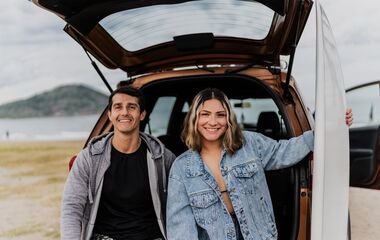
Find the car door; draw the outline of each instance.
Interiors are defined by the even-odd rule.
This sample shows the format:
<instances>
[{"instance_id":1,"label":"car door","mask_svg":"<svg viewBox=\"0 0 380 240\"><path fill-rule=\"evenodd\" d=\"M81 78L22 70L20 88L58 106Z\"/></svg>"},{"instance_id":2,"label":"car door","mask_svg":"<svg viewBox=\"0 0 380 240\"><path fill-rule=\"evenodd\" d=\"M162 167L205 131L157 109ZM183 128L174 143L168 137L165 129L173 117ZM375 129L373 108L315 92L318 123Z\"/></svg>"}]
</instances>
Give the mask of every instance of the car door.
<instances>
[{"instance_id":1,"label":"car door","mask_svg":"<svg viewBox=\"0 0 380 240\"><path fill-rule=\"evenodd\" d=\"M380 81L376 81L348 89L346 93L348 105L353 108L354 122L350 130L350 186L376 189L380 189Z\"/></svg>"}]
</instances>

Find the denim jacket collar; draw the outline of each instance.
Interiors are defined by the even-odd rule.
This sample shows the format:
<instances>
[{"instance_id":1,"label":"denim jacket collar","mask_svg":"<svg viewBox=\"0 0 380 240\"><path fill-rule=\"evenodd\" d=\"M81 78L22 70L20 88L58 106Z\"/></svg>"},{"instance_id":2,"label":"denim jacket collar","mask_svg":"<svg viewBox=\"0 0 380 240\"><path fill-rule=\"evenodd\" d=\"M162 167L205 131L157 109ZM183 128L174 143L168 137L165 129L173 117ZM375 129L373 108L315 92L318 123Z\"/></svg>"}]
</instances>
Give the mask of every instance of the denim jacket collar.
<instances>
[{"instance_id":1,"label":"denim jacket collar","mask_svg":"<svg viewBox=\"0 0 380 240\"><path fill-rule=\"evenodd\" d=\"M189 157L186 162L186 168L185 173L186 171L186 177L190 178L199 176L203 175L207 173L207 171L200 154L198 151L194 150L188 150L191 151L191 154L189 154ZM221 155L222 161L226 153L226 151L223 147Z\"/></svg>"},{"instance_id":2,"label":"denim jacket collar","mask_svg":"<svg viewBox=\"0 0 380 240\"><path fill-rule=\"evenodd\" d=\"M186 177L190 178L199 176L204 175L206 171L205 168L204 164L198 151L193 150L189 150L193 152L189 155L189 156L186 162L186 168L185 173L186 171Z\"/></svg>"}]
</instances>

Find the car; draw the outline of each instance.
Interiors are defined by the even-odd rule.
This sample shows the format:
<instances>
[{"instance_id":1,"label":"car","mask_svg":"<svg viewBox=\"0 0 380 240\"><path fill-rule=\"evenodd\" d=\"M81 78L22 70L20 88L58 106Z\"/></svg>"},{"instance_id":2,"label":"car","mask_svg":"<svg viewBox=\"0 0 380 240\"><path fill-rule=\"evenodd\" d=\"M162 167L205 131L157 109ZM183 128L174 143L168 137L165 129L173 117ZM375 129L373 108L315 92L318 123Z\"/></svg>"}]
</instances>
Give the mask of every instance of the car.
<instances>
[{"instance_id":1,"label":"car","mask_svg":"<svg viewBox=\"0 0 380 240\"><path fill-rule=\"evenodd\" d=\"M374 189L379 189L380 185L379 178L380 170L380 81L373 81L367 83L352 87L346 90L347 104L352 107L353 113L355 117L353 124L350 129L350 184L351 186Z\"/></svg>"},{"instance_id":2,"label":"car","mask_svg":"<svg viewBox=\"0 0 380 240\"><path fill-rule=\"evenodd\" d=\"M240 1L226 0L178 1L153 0L149 1L83 0L33 0L34 4L50 11L68 23L63 30L68 34L91 55L107 68L124 70L129 78L118 83L118 87L131 85L142 90L146 97L148 115L141 125L141 130L156 136L177 155L185 151L186 147L180 138L184 118L195 95L204 88L213 87L220 89L228 95L242 129L259 132L276 140L287 139L314 128L314 118L305 105L296 81L292 75L293 62L297 46L314 3L310 0L277 0ZM319 97L317 102L315 131L319 154L315 157L311 154L294 166L284 169L265 172L272 199L279 239L293 240L326 239L343 239L347 234L348 196L348 130L343 126L332 133L328 133L331 121L343 125L336 116L337 111L344 119L344 91L340 77L330 77L324 86L319 80ZM113 130L105 108L88 139ZM326 28L320 32L321 39L330 37L328 25L321 7L315 3L320 20ZM330 41L324 49L334 56L334 42ZM339 64L330 63L318 65L340 70ZM329 168L329 172L315 166L324 162ZM338 96L338 103L331 104L332 96ZM326 183L319 192L316 183ZM321 146L329 146L329 151L319 150ZM108 88L113 89L101 75ZM320 212L322 217L312 220ZM339 228L335 221L341 221ZM329 191L322 192L330 187Z\"/></svg>"}]
</instances>

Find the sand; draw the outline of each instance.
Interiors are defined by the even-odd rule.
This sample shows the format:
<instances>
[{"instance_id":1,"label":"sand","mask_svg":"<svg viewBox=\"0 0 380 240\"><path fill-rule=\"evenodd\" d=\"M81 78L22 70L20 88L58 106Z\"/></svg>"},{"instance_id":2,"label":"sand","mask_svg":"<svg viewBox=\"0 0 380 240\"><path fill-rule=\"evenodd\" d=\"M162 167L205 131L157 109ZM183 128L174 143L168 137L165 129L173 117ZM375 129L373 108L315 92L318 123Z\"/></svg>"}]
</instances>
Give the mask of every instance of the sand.
<instances>
[{"instance_id":1,"label":"sand","mask_svg":"<svg viewBox=\"0 0 380 240\"><path fill-rule=\"evenodd\" d=\"M1 214L0 223L0 240L12 239L27 240L44 240L59 239L59 219L61 196L64 183L68 173L68 163L70 158L82 148L83 141L75 141L71 142L60 142L50 143L44 142L22 143L0 143L0 210Z\"/></svg>"},{"instance_id":2,"label":"sand","mask_svg":"<svg viewBox=\"0 0 380 240\"><path fill-rule=\"evenodd\" d=\"M352 236L352 240L380 240L380 229L379 225L380 221L380 190L375 190L356 188L350 188L350 202L351 230Z\"/></svg>"},{"instance_id":3,"label":"sand","mask_svg":"<svg viewBox=\"0 0 380 240\"><path fill-rule=\"evenodd\" d=\"M50 240L59 239L59 213L61 197L64 181L68 173L67 166L70 157L81 149L83 142L74 142L44 143L20 143L0 144L0 210L1 214L0 223L0 240L16 239L21 240ZM350 207L352 236L352 240L376 240L380 239L380 227L378 227L380 220L380 191L356 188L350 188Z\"/></svg>"}]
</instances>

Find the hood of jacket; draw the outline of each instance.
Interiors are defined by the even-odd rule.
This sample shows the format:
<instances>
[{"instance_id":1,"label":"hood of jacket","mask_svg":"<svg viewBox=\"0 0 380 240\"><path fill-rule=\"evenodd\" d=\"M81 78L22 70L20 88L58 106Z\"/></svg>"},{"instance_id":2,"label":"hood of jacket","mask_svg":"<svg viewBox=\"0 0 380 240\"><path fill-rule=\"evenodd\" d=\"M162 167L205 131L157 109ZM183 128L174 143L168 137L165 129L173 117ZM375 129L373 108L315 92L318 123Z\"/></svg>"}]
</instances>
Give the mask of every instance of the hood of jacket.
<instances>
[{"instance_id":1,"label":"hood of jacket","mask_svg":"<svg viewBox=\"0 0 380 240\"><path fill-rule=\"evenodd\" d=\"M97 136L90 140L88 144L88 148L91 155L95 155L102 154L105 150L107 145L112 138L114 134L114 132L109 132L111 133L107 133ZM153 159L157 159L163 156L164 152L164 145L155 137L147 134L143 132L140 132L140 136L144 141L146 144L150 153L151 153Z\"/></svg>"}]
</instances>

